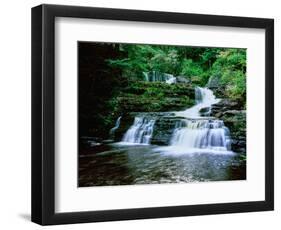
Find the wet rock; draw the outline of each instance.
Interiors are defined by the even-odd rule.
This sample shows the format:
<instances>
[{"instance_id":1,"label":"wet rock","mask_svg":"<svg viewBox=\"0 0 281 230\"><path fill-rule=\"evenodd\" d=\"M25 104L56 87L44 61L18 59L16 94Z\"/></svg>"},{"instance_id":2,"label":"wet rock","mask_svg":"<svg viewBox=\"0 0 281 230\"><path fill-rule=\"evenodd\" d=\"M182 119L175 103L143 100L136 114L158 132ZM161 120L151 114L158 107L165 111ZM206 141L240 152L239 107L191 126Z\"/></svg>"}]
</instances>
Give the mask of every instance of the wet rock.
<instances>
[{"instance_id":1,"label":"wet rock","mask_svg":"<svg viewBox=\"0 0 281 230\"><path fill-rule=\"evenodd\" d=\"M219 77L217 76L211 76L209 79L209 80L206 86L207 87L210 89L214 90L220 87L221 86Z\"/></svg>"},{"instance_id":2,"label":"wet rock","mask_svg":"<svg viewBox=\"0 0 281 230\"><path fill-rule=\"evenodd\" d=\"M228 111L225 111L221 117L225 124L230 130L231 131L232 143L232 150L239 153L246 153L246 111L242 110L232 110Z\"/></svg>"},{"instance_id":3,"label":"wet rock","mask_svg":"<svg viewBox=\"0 0 281 230\"><path fill-rule=\"evenodd\" d=\"M223 85L221 83L220 77L218 76L211 76L209 79L209 80L206 86L207 88L211 89L216 96L216 97L220 98L224 98L226 97L225 93L225 89Z\"/></svg>"},{"instance_id":4,"label":"wet rock","mask_svg":"<svg viewBox=\"0 0 281 230\"><path fill-rule=\"evenodd\" d=\"M134 116L135 118L134 114L128 113L129 114L124 114L121 119L120 122L119 128L116 131L115 129L114 141L121 141L123 137L123 136L125 133L130 127L133 124L134 120Z\"/></svg>"},{"instance_id":5,"label":"wet rock","mask_svg":"<svg viewBox=\"0 0 281 230\"><path fill-rule=\"evenodd\" d=\"M238 115L242 113L246 113L245 112L244 110L228 110L224 112L223 115Z\"/></svg>"},{"instance_id":6,"label":"wet rock","mask_svg":"<svg viewBox=\"0 0 281 230\"><path fill-rule=\"evenodd\" d=\"M101 145L102 139L97 137L83 136L81 137L80 138L80 145L85 146L89 146L94 147L92 146L97 146Z\"/></svg>"},{"instance_id":7,"label":"wet rock","mask_svg":"<svg viewBox=\"0 0 281 230\"><path fill-rule=\"evenodd\" d=\"M111 139L107 140L103 140L102 143L105 144L109 144L114 142L114 140L109 140Z\"/></svg>"},{"instance_id":8,"label":"wet rock","mask_svg":"<svg viewBox=\"0 0 281 230\"><path fill-rule=\"evenodd\" d=\"M204 107L206 108L201 108L199 112L202 116L208 116L210 113L210 107Z\"/></svg>"},{"instance_id":9,"label":"wet rock","mask_svg":"<svg viewBox=\"0 0 281 230\"><path fill-rule=\"evenodd\" d=\"M228 99L221 99L218 103L212 106L212 116L219 118L224 115L225 112L231 113L235 113L235 109L236 110L240 111L242 109L240 103L236 101Z\"/></svg>"},{"instance_id":10,"label":"wet rock","mask_svg":"<svg viewBox=\"0 0 281 230\"><path fill-rule=\"evenodd\" d=\"M184 76L177 76L176 78L176 82L179 83L183 83L187 84L191 83L191 80Z\"/></svg>"},{"instance_id":11,"label":"wet rock","mask_svg":"<svg viewBox=\"0 0 281 230\"><path fill-rule=\"evenodd\" d=\"M238 101L233 100L229 99L222 99L220 102L212 106L212 109L211 116L213 116L224 121L224 123L229 129L231 133L232 142L231 147L233 151L240 153L246 153L246 110L244 110L242 104Z\"/></svg>"},{"instance_id":12,"label":"wet rock","mask_svg":"<svg viewBox=\"0 0 281 230\"><path fill-rule=\"evenodd\" d=\"M176 122L178 119L179 118L169 117L163 117L158 119L157 119L154 126L154 131L151 140L151 144L164 145L169 145L170 140L173 134L176 123Z\"/></svg>"}]
</instances>

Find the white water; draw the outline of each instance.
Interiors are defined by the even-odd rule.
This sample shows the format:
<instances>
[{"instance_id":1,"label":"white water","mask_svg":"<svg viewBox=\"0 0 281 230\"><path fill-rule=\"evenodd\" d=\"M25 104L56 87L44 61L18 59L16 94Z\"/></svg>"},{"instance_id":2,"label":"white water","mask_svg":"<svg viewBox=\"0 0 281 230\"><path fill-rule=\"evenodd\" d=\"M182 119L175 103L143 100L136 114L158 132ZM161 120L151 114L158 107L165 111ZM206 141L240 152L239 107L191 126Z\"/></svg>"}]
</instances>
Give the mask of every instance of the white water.
<instances>
[{"instance_id":1,"label":"white water","mask_svg":"<svg viewBox=\"0 0 281 230\"><path fill-rule=\"evenodd\" d=\"M174 154L189 153L201 153L224 154L234 154L231 150L231 140L229 131L222 120L215 119L211 117L206 117L210 115L212 106L220 101L216 98L211 90L207 88L195 87L195 98L196 104L192 107L183 111L175 112L175 117L179 118L175 125L173 133L170 142L170 146L166 147L160 147L156 149L162 152L166 152ZM123 137L122 143L135 144L149 144L153 134L154 125L157 119L157 117L152 118L144 115L142 116L136 116L133 124L127 131ZM204 109L203 117L202 114L202 109Z\"/></svg>"},{"instance_id":2,"label":"white water","mask_svg":"<svg viewBox=\"0 0 281 230\"><path fill-rule=\"evenodd\" d=\"M147 117L135 117L133 125L128 129L124 136L122 140L122 142L133 143L146 144L150 144L150 142L153 132L154 125L155 123L155 119L151 119Z\"/></svg>"},{"instance_id":3,"label":"white water","mask_svg":"<svg viewBox=\"0 0 281 230\"><path fill-rule=\"evenodd\" d=\"M179 116L187 118L201 118L200 111L201 109L205 109L209 111L204 115L208 115L210 114L212 105L217 103L221 100L219 99L217 99L213 93L213 91L207 88L197 87L195 89L195 99L196 105L190 108L185 110L186 111L175 112L176 116Z\"/></svg>"},{"instance_id":4,"label":"white water","mask_svg":"<svg viewBox=\"0 0 281 230\"><path fill-rule=\"evenodd\" d=\"M169 75L166 80L165 82L168 84L171 84L176 83L176 77L172 76L174 75Z\"/></svg>"},{"instance_id":5,"label":"white water","mask_svg":"<svg viewBox=\"0 0 281 230\"><path fill-rule=\"evenodd\" d=\"M183 152L202 152L223 153L232 153L230 150L231 146L231 142L230 133L228 129L224 124L223 120L214 119L209 117L205 117L206 115L210 115L212 105L218 103L219 99L216 98L213 93L210 89L206 88L197 87L195 90L195 95L196 105L184 111L176 112L176 116L180 116L183 117L181 121L176 124L174 132L170 143L171 147L168 151ZM204 116L201 116L200 110L204 108Z\"/></svg>"},{"instance_id":6,"label":"white water","mask_svg":"<svg viewBox=\"0 0 281 230\"><path fill-rule=\"evenodd\" d=\"M122 116L118 117L118 119L116 121L115 126L111 129L110 129L109 133L111 137L114 137L115 131L119 128Z\"/></svg>"},{"instance_id":7,"label":"white water","mask_svg":"<svg viewBox=\"0 0 281 230\"><path fill-rule=\"evenodd\" d=\"M153 72L143 72L144 77L145 81L150 82L166 82L167 84L171 84L176 83L176 77L175 77L171 74L163 73L159 73L155 71L151 71Z\"/></svg>"},{"instance_id":8,"label":"white water","mask_svg":"<svg viewBox=\"0 0 281 230\"><path fill-rule=\"evenodd\" d=\"M187 148L211 149L216 150L220 150L225 151L230 150L230 138L229 134L230 134L228 129L221 120L183 120L181 127L175 129L175 130L170 143L173 146L181 146Z\"/></svg>"}]
</instances>

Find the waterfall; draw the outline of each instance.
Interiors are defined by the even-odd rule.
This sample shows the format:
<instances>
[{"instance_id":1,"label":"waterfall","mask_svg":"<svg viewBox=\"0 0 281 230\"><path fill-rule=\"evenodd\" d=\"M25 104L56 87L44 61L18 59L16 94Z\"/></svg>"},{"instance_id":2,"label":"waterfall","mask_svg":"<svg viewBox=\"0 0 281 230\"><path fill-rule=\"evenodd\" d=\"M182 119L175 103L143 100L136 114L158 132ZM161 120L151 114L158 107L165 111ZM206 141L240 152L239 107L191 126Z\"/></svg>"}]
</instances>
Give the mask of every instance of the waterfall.
<instances>
[{"instance_id":1,"label":"waterfall","mask_svg":"<svg viewBox=\"0 0 281 230\"><path fill-rule=\"evenodd\" d=\"M195 87L195 100L196 104L190 108L180 112L176 112L176 115L183 117L180 123L177 123L174 130L173 135L170 142L171 146L179 146L188 149L200 149L222 151L229 151L231 147L231 141L229 129L225 126L223 120L216 119L209 117L205 117L210 115L212 105L217 103L220 101L215 96L211 90L207 88Z\"/></svg>"},{"instance_id":2,"label":"waterfall","mask_svg":"<svg viewBox=\"0 0 281 230\"><path fill-rule=\"evenodd\" d=\"M153 71L149 72L143 72L144 78L145 81L150 82L164 82L168 84L171 84L176 83L176 76L175 78L172 74L162 73L156 71Z\"/></svg>"},{"instance_id":3,"label":"waterfall","mask_svg":"<svg viewBox=\"0 0 281 230\"><path fill-rule=\"evenodd\" d=\"M221 120L182 120L180 127L176 128L172 137L171 142L171 146L180 146L188 148L210 149L217 150L221 150L225 151L230 150L231 139L230 138L230 133L228 129Z\"/></svg>"},{"instance_id":4,"label":"waterfall","mask_svg":"<svg viewBox=\"0 0 281 230\"><path fill-rule=\"evenodd\" d=\"M174 129L172 126L172 132L169 134L168 130L155 132L159 134L169 136L169 146L155 149L163 152L167 151L174 154L179 153L193 153L200 152L224 154L234 154L231 151L231 138L229 129L225 126L223 121L212 117L210 117L212 106L220 101L220 100L216 98L212 91L209 88L195 87L195 104L194 106L183 111L176 112L166 115L165 119L174 123ZM122 142L129 143L146 144L150 144L150 141L153 135L154 127L157 120L157 124L154 129L161 129L159 125L163 119L163 113L155 113L151 114L147 113L147 114L135 117L133 123L123 136Z\"/></svg>"},{"instance_id":5,"label":"waterfall","mask_svg":"<svg viewBox=\"0 0 281 230\"><path fill-rule=\"evenodd\" d=\"M166 74L167 77L165 81L167 84L171 84L176 83L176 77L174 77L174 76L170 74Z\"/></svg>"},{"instance_id":6,"label":"waterfall","mask_svg":"<svg viewBox=\"0 0 281 230\"><path fill-rule=\"evenodd\" d=\"M219 99L217 99L213 93L213 91L207 88L197 87L195 89L195 102L196 102L195 106L192 107L184 111L176 112L175 114L178 116L180 116L188 118L201 118L201 114L205 115L203 116L210 115L212 105L217 103L221 100ZM203 112L200 111L204 110L203 111Z\"/></svg>"},{"instance_id":7,"label":"waterfall","mask_svg":"<svg viewBox=\"0 0 281 230\"><path fill-rule=\"evenodd\" d=\"M122 140L124 142L133 143L146 144L150 144L150 140L152 136L153 132L154 125L155 123L155 119L150 118L146 117L137 117L139 116L135 117L133 125L128 129L124 136Z\"/></svg>"},{"instance_id":8,"label":"waterfall","mask_svg":"<svg viewBox=\"0 0 281 230\"><path fill-rule=\"evenodd\" d=\"M119 128L122 116L119 116L118 119L117 119L114 127L110 129L109 134L111 138L114 138L115 131Z\"/></svg>"}]
</instances>

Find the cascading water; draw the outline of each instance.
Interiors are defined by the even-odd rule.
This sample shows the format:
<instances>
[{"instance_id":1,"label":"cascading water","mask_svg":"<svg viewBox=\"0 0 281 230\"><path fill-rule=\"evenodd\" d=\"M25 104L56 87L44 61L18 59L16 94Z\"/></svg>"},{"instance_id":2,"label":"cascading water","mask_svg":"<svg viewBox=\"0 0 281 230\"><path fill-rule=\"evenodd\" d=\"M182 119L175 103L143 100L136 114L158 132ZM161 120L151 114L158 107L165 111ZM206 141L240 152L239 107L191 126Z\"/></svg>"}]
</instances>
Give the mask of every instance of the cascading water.
<instances>
[{"instance_id":1,"label":"cascading water","mask_svg":"<svg viewBox=\"0 0 281 230\"><path fill-rule=\"evenodd\" d=\"M164 81L168 84L171 84L176 83L176 78L172 75L168 75L166 80Z\"/></svg>"},{"instance_id":2,"label":"cascading water","mask_svg":"<svg viewBox=\"0 0 281 230\"><path fill-rule=\"evenodd\" d=\"M110 128L109 134L111 138L114 138L115 131L119 128L122 116L119 116L117 120L116 121L115 125L111 130Z\"/></svg>"},{"instance_id":3,"label":"cascading water","mask_svg":"<svg viewBox=\"0 0 281 230\"><path fill-rule=\"evenodd\" d=\"M229 132L228 128L224 126L223 121L219 120L182 120L180 127L176 128L172 137L171 142L171 146L180 146L188 148L210 149L215 150L221 150L225 151L230 150L231 138L230 140Z\"/></svg>"},{"instance_id":4,"label":"cascading water","mask_svg":"<svg viewBox=\"0 0 281 230\"><path fill-rule=\"evenodd\" d=\"M227 127L225 126L223 121L209 117L205 117L210 115L212 105L218 103L220 99L216 99L216 98L211 90L207 88L195 87L195 97L196 105L184 111L176 112L176 115L182 117L181 123L177 123L170 143L172 147L175 146L194 150L194 149L222 151L229 151L231 147L231 142L230 133Z\"/></svg>"},{"instance_id":5,"label":"cascading water","mask_svg":"<svg viewBox=\"0 0 281 230\"><path fill-rule=\"evenodd\" d=\"M231 153L231 140L229 131L222 120L216 119L210 116L212 105L218 103L220 100L216 98L211 90L207 88L195 87L195 98L196 104L192 107L183 111L175 112L169 117L166 119L176 120L174 129L171 135L168 147L157 148L162 152L169 151L167 152L177 153L181 152L188 153L204 152L213 153ZM154 114L153 116L149 115L136 116L133 125L127 130L122 139L122 143L149 144L153 135L154 126L159 117Z\"/></svg>"},{"instance_id":6,"label":"cascading water","mask_svg":"<svg viewBox=\"0 0 281 230\"><path fill-rule=\"evenodd\" d=\"M149 72L143 72L144 78L145 81L150 82L166 82L167 84L171 84L176 83L176 77L175 77L171 74L156 72L157 71L153 71Z\"/></svg>"},{"instance_id":7,"label":"cascading water","mask_svg":"<svg viewBox=\"0 0 281 230\"><path fill-rule=\"evenodd\" d=\"M134 143L143 144L150 144L150 142L153 132L154 125L155 123L155 119L150 118L146 117L137 117L139 116L135 117L133 125L128 129L124 136L122 140L122 142Z\"/></svg>"},{"instance_id":8,"label":"cascading water","mask_svg":"<svg viewBox=\"0 0 281 230\"><path fill-rule=\"evenodd\" d=\"M204 112L201 112L205 115L209 115L211 111L211 106L217 103L221 100L216 98L211 90L207 88L197 87L195 89L195 99L196 105L184 111L176 112L175 114L178 116L180 116L188 118L200 118L202 117L200 111L204 110Z\"/></svg>"}]
</instances>

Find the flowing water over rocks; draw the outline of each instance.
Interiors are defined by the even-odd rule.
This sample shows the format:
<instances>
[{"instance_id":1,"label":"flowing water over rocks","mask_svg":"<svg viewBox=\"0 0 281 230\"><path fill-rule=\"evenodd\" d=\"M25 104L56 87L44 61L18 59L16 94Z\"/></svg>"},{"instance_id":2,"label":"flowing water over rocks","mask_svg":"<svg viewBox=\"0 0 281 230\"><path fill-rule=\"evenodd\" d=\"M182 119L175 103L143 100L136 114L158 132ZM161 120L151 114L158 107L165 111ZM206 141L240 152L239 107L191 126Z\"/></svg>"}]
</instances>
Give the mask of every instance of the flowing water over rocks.
<instances>
[{"instance_id":1,"label":"flowing water over rocks","mask_svg":"<svg viewBox=\"0 0 281 230\"><path fill-rule=\"evenodd\" d=\"M119 128L122 116L119 116L117 120L116 121L115 126L111 129L109 133L110 137L110 138L114 139L115 137L115 131Z\"/></svg>"},{"instance_id":2,"label":"flowing water over rocks","mask_svg":"<svg viewBox=\"0 0 281 230\"><path fill-rule=\"evenodd\" d=\"M223 121L212 116L212 106L217 104L220 100L216 98L211 90L207 88L195 87L195 99L196 103L194 106L183 111L170 112L138 113L136 114L131 125L126 131L120 141L112 144L104 144L87 149L80 155L79 180L79 186L106 185L137 184L166 183L175 183L245 179L245 166L241 166L239 158L231 149L232 140L230 131L225 125ZM164 75L159 76L155 73L145 74L147 81L172 81L173 77ZM120 116L116 122L115 126L109 131L112 137L122 121Z\"/></svg>"},{"instance_id":3,"label":"flowing water over rocks","mask_svg":"<svg viewBox=\"0 0 281 230\"><path fill-rule=\"evenodd\" d=\"M148 82L157 82L155 81L164 82L170 84L176 83L176 77L175 77L171 74L156 72L157 71L153 71L149 72L145 72L143 73L144 77L144 80Z\"/></svg>"},{"instance_id":4,"label":"flowing water over rocks","mask_svg":"<svg viewBox=\"0 0 281 230\"><path fill-rule=\"evenodd\" d=\"M160 114L155 113L153 114L148 113L139 115L135 117L133 125L128 130L125 134L122 140L123 144L127 143L148 144L157 142L157 130L161 130L159 137L160 136L166 136L166 141L169 146L180 146L186 149L187 153L195 149L204 149L220 151L230 153L231 143L230 130L225 126L223 121L209 116L211 112L212 105L218 103L219 99L214 96L212 91L206 88L196 87L195 92L196 105L184 111ZM160 127L166 125L174 127Z\"/></svg>"}]
</instances>

